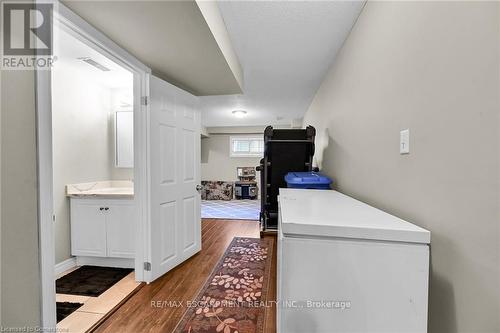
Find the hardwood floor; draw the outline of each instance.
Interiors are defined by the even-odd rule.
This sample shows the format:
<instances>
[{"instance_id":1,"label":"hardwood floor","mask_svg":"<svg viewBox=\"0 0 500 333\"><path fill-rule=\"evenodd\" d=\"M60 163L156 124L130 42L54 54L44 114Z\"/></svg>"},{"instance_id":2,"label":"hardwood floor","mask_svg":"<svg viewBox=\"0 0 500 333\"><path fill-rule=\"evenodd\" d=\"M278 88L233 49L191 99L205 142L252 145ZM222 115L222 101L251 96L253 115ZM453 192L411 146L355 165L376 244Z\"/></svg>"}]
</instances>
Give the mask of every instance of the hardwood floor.
<instances>
[{"instance_id":1,"label":"hardwood floor","mask_svg":"<svg viewBox=\"0 0 500 333\"><path fill-rule=\"evenodd\" d=\"M217 263L234 237L259 237L259 227L257 221L232 220L203 219L202 224L202 251L154 282L143 287L97 328L95 332L131 332L135 333L144 332L171 332L176 326L187 309L185 306L155 307L153 303L159 301L165 302L174 301L189 301L194 299ZM276 238L272 236L265 236L274 239L271 278L269 292L269 300L276 300ZM276 310L273 306L266 311L265 333L276 333Z\"/></svg>"}]
</instances>

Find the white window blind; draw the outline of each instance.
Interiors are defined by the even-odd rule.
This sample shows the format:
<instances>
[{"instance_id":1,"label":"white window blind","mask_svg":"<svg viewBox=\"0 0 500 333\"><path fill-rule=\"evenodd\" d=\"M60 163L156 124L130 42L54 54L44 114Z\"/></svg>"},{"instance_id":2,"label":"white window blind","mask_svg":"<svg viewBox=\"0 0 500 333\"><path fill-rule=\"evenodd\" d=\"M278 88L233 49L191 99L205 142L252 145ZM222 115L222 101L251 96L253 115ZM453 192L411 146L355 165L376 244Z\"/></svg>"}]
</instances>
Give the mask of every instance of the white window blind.
<instances>
[{"instance_id":1,"label":"white window blind","mask_svg":"<svg viewBox=\"0 0 500 333\"><path fill-rule=\"evenodd\" d=\"M262 137L250 137L230 136L230 157L262 157L264 150L264 142Z\"/></svg>"}]
</instances>

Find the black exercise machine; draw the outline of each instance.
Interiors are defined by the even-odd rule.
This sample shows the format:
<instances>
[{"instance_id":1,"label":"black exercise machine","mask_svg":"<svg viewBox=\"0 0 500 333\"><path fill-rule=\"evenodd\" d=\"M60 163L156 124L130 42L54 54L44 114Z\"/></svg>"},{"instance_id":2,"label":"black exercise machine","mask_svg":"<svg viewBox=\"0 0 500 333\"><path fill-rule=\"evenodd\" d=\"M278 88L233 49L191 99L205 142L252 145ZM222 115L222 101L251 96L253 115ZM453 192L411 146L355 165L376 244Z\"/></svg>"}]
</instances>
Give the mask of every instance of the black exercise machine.
<instances>
[{"instance_id":1,"label":"black exercise machine","mask_svg":"<svg viewBox=\"0 0 500 333\"><path fill-rule=\"evenodd\" d=\"M287 187L284 177L287 173L292 171L301 172L314 171L312 165L315 148L314 142L316 131L314 127L309 126L305 129L275 129L271 126L267 126L264 132L264 156L256 170L261 172L261 210L260 215L261 229L263 232L270 231L276 231L278 226L278 202L279 188L283 188Z\"/></svg>"}]
</instances>

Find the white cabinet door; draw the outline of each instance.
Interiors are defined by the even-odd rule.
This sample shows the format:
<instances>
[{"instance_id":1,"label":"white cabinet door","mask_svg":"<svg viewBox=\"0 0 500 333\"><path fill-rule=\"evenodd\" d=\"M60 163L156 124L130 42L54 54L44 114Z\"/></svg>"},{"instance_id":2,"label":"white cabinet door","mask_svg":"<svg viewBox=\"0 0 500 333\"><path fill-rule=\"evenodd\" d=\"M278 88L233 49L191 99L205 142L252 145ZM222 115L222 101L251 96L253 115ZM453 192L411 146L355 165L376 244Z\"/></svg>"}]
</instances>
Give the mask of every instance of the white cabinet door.
<instances>
[{"instance_id":1,"label":"white cabinet door","mask_svg":"<svg viewBox=\"0 0 500 333\"><path fill-rule=\"evenodd\" d=\"M71 199L71 243L72 255L81 256L98 256L102 257L106 256L106 220L104 212L104 207L100 201L83 199Z\"/></svg>"},{"instance_id":2,"label":"white cabinet door","mask_svg":"<svg viewBox=\"0 0 500 333\"><path fill-rule=\"evenodd\" d=\"M150 205L149 236L151 271L146 273L146 280L150 282L162 275L200 250L201 243L200 196L195 187L200 183L200 115L197 98L158 78L150 76L150 124L148 157L150 168Z\"/></svg>"},{"instance_id":3,"label":"white cabinet door","mask_svg":"<svg viewBox=\"0 0 500 333\"><path fill-rule=\"evenodd\" d=\"M132 201L126 200L107 200L105 205L107 244L107 257L130 258L135 258L135 225L136 219L135 208Z\"/></svg>"}]
</instances>

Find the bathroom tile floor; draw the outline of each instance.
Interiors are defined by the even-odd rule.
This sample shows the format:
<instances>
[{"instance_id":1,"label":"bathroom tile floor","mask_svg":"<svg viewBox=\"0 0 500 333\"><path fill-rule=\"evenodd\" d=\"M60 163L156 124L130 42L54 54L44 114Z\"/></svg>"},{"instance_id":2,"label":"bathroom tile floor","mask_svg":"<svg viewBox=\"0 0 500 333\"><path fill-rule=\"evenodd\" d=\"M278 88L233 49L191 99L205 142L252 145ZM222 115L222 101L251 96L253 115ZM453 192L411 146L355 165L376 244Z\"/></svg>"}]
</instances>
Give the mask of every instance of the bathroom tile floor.
<instances>
[{"instance_id":1,"label":"bathroom tile floor","mask_svg":"<svg viewBox=\"0 0 500 333\"><path fill-rule=\"evenodd\" d=\"M95 297L63 294L56 294L56 302L68 302L83 303L84 305L57 324L57 329L61 331L72 333L82 333L87 331L91 328L126 298L131 293L140 286L140 282L135 281L135 275L133 271L99 296ZM58 278L69 273L79 267L75 267L58 276Z\"/></svg>"}]
</instances>

